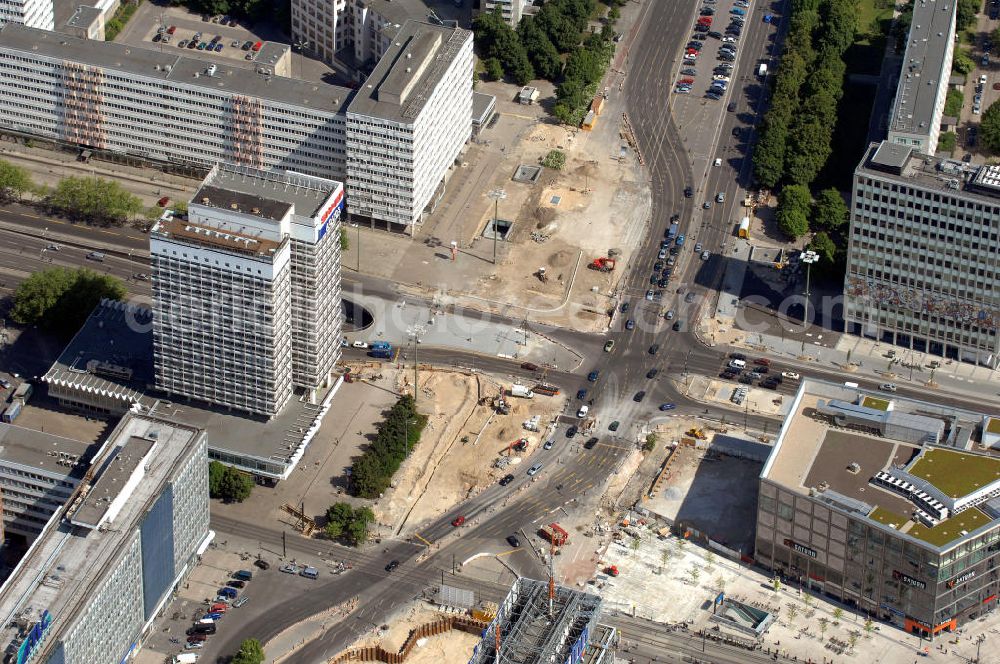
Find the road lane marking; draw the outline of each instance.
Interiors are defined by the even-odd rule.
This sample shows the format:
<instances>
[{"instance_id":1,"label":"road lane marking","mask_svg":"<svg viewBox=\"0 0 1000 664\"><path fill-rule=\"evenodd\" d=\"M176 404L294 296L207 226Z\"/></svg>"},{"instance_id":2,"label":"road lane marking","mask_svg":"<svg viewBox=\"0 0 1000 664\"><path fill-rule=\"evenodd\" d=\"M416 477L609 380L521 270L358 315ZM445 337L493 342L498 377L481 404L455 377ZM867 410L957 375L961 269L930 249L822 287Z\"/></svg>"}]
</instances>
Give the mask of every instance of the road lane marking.
<instances>
[{"instance_id":1,"label":"road lane marking","mask_svg":"<svg viewBox=\"0 0 1000 664\"><path fill-rule=\"evenodd\" d=\"M418 533L414 533L414 536L417 538L429 547L433 546L431 542L427 540Z\"/></svg>"},{"instance_id":2,"label":"road lane marking","mask_svg":"<svg viewBox=\"0 0 1000 664\"><path fill-rule=\"evenodd\" d=\"M510 551L495 554L495 557L499 558L500 557L507 556L516 553L523 551L521 550L523 549L517 548Z\"/></svg>"}]
</instances>

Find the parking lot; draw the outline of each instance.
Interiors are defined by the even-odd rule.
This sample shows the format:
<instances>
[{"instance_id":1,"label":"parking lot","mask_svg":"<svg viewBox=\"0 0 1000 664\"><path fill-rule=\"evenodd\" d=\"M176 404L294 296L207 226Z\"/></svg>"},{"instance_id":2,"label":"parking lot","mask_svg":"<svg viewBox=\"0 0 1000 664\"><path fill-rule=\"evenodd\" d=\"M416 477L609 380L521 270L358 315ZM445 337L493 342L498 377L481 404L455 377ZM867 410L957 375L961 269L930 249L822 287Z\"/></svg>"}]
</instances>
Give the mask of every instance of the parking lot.
<instances>
[{"instance_id":1,"label":"parking lot","mask_svg":"<svg viewBox=\"0 0 1000 664\"><path fill-rule=\"evenodd\" d=\"M218 62L232 66L253 67L253 62L246 57L259 41L262 47L268 43L288 44L288 38L274 25L266 23L251 25L237 21L220 22L221 17L207 17L188 11L185 7L165 6L146 2L141 5L114 41L128 45ZM326 64L293 50L288 74L296 78L342 84L347 80L345 76ZM154 40L162 26L165 33L173 28L168 41ZM193 48L187 48L196 33L201 33ZM217 35L211 52L207 47ZM197 46L203 43L205 47L200 51Z\"/></svg>"}]
</instances>

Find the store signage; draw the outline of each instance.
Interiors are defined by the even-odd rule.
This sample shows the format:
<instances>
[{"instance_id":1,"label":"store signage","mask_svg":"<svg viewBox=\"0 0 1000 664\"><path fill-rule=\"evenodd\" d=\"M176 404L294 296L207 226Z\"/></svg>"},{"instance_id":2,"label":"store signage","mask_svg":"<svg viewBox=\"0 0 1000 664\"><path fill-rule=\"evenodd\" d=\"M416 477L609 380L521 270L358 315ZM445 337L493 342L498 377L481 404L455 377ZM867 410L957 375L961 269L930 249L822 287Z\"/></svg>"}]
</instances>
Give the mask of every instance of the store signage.
<instances>
[{"instance_id":1,"label":"store signage","mask_svg":"<svg viewBox=\"0 0 1000 664\"><path fill-rule=\"evenodd\" d=\"M965 582L975 577L976 573L975 571L970 571L958 577L947 582L946 585L949 588L954 588L955 586Z\"/></svg>"},{"instance_id":2,"label":"store signage","mask_svg":"<svg viewBox=\"0 0 1000 664\"><path fill-rule=\"evenodd\" d=\"M784 545L800 554L808 556L815 559L819 556L815 550L795 542L789 538L784 538Z\"/></svg>"},{"instance_id":3,"label":"store signage","mask_svg":"<svg viewBox=\"0 0 1000 664\"><path fill-rule=\"evenodd\" d=\"M337 193L329 205L322 213L320 217L321 226L317 235L317 241L323 239L327 233L331 220L339 219L343 205L344 197L342 187Z\"/></svg>"},{"instance_id":4,"label":"store signage","mask_svg":"<svg viewBox=\"0 0 1000 664\"><path fill-rule=\"evenodd\" d=\"M918 579L912 577L897 570L894 570L892 574L893 578L898 581L909 586L921 589L926 589L926 583Z\"/></svg>"}]
</instances>

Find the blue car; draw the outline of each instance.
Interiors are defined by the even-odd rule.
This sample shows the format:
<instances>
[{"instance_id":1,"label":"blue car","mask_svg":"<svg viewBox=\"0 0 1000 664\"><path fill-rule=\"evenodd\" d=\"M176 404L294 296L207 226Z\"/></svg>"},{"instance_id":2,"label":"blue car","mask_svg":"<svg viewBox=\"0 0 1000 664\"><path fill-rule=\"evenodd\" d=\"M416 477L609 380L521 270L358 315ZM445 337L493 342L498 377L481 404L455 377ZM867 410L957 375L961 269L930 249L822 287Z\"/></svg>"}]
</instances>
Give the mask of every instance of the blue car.
<instances>
[{"instance_id":1,"label":"blue car","mask_svg":"<svg viewBox=\"0 0 1000 664\"><path fill-rule=\"evenodd\" d=\"M671 403L665 403L661 405L660 404L659 410L662 411L667 411L672 410L676 408L676 405Z\"/></svg>"},{"instance_id":2,"label":"blue car","mask_svg":"<svg viewBox=\"0 0 1000 664\"><path fill-rule=\"evenodd\" d=\"M593 371L592 371L588 374L587 378L589 382L596 382L599 376L599 371L595 370Z\"/></svg>"},{"instance_id":3,"label":"blue car","mask_svg":"<svg viewBox=\"0 0 1000 664\"><path fill-rule=\"evenodd\" d=\"M685 242L686 238L684 234L682 234L677 237L675 242L677 247L683 246Z\"/></svg>"},{"instance_id":4,"label":"blue car","mask_svg":"<svg viewBox=\"0 0 1000 664\"><path fill-rule=\"evenodd\" d=\"M236 589L229 587L223 587L219 589L218 594L220 596L232 598L236 598L238 593Z\"/></svg>"},{"instance_id":5,"label":"blue car","mask_svg":"<svg viewBox=\"0 0 1000 664\"><path fill-rule=\"evenodd\" d=\"M215 620L215 621L220 620L224 615L220 612L212 612L214 613L209 613L203 616L202 620L208 619Z\"/></svg>"},{"instance_id":6,"label":"blue car","mask_svg":"<svg viewBox=\"0 0 1000 664\"><path fill-rule=\"evenodd\" d=\"M736 7L735 7L730 10L730 13L736 15L741 16L745 16L747 12L743 9Z\"/></svg>"},{"instance_id":7,"label":"blue car","mask_svg":"<svg viewBox=\"0 0 1000 664\"><path fill-rule=\"evenodd\" d=\"M576 397L578 400L582 400L586 398L587 393L587 389L580 389L577 393Z\"/></svg>"}]
</instances>

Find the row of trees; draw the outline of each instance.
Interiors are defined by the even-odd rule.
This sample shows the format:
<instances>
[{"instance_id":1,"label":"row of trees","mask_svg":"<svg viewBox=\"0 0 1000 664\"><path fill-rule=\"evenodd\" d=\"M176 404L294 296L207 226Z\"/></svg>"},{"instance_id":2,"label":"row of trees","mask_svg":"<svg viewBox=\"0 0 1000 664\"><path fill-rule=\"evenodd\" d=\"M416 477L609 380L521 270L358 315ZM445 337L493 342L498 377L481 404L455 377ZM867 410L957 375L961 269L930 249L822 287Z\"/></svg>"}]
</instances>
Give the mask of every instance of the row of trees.
<instances>
[{"instance_id":1,"label":"row of trees","mask_svg":"<svg viewBox=\"0 0 1000 664\"><path fill-rule=\"evenodd\" d=\"M756 178L764 187L773 188L780 183L810 185L823 167L832 151L831 141L837 118L837 105L842 95L845 70L844 53L854 41L857 23L857 12L854 0L793 0L789 32L769 111L765 116L759 140L753 156Z\"/></svg>"},{"instance_id":2,"label":"row of trees","mask_svg":"<svg viewBox=\"0 0 1000 664\"><path fill-rule=\"evenodd\" d=\"M352 545L358 546L367 540L369 525L376 519L372 510L366 506L354 508L347 502L339 502L330 506L326 512L327 522L325 528L326 535L331 539L337 539L342 538Z\"/></svg>"},{"instance_id":3,"label":"row of trees","mask_svg":"<svg viewBox=\"0 0 1000 664\"><path fill-rule=\"evenodd\" d=\"M254 482L250 475L231 466L227 466L214 460L209 463L209 492L211 498L220 499L227 503L236 502L242 502L251 496Z\"/></svg>"},{"instance_id":4,"label":"row of trees","mask_svg":"<svg viewBox=\"0 0 1000 664\"><path fill-rule=\"evenodd\" d=\"M367 498L375 498L382 494L390 485L393 476L410 451L419 441L423 429L427 422L427 416L421 414L416 411L413 396L403 395L388 412L384 421L378 425L374 441L366 451L354 462L352 470L352 482L356 495Z\"/></svg>"},{"instance_id":5,"label":"row of trees","mask_svg":"<svg viewBox=\"0 0 1000 664\"><path fill-rule=\"evenodd\" d=\"M777 222L781 230L790 237L800 237L811 231L815 233L807 247L820 255L818 270L820 275L836 276L842 274L846 260L846 235L849 210L840 193L834 188L825 189L819 192L814 200L807 185L785 185L781 192L777 214Z\"/></svg>"},{"instance_id":6,"label":"row of trees","mask_svg":"<svg viewBox=\"0 0 1000 664\"><path fill-rule=\"evenodd\" d=\"M127 292L120 279L81 268L73 269L58 267L34 273L18 285L14 294L10 317L17 323L36 326L63 339L69 339L82 325L96 305L104 298L122 300Z\"/></svg>"},{"instance_id":7,"label":"row of trees","mask_svg":"<svg viewBox=\"0 0 1000 664\"><path fill-rule=\"evenodd\" d=\"M149 215L158 214L158 210L152 209L147 211L140 198L124 189L118 182L94 177L69 177L61 179L53 189L34 183L28 170L4 160L0 160L0 202L7 203L20 200L29 194L34 195L48 210L61 213L73 219L109 224L121 224L145 212Z\"/></svg>"}]
</instances>

